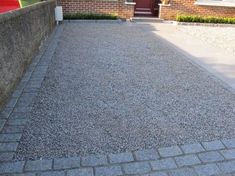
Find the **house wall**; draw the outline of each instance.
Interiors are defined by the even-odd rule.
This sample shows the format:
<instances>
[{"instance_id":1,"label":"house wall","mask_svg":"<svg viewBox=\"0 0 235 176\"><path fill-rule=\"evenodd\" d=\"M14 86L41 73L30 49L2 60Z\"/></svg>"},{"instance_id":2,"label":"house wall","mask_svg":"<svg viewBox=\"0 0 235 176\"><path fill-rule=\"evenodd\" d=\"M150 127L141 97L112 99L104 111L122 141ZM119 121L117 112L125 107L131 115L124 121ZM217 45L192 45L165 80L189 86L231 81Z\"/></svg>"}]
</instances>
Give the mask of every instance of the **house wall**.
<instances>
[{"instance_id":1,"label":"house wall","mask_svg":"<svg viewBox=\"0 0 235 176\"><path fill-rule=\"evenodd\" d=\"M63 11L65 14L68 13L75 13L79 12L84 13L96 13L109 14L113 14L117 15L121 18L130 19L134 14L134 5L130 4L125 4L125 0L60 0L60 5L64 6L63 7Z\"/></svg>"},{"instance_id":2,"label":"house wall","mask_svg":"<svg viewBox=\"0 0 235 176\"><path fill-rule=\"evenodd\" d=\"M188 14L192 15L211 16L218 16L231 17L235 17L235 7L231 7L211 6L202 6L194 5L195 0L171 0L170 3L170 5L161 5L160 9L160 13L159 17L163 19L170 20L175 20L178 13L179 14Z\"/></svg>"},{"instance_id":3,"label":"house wall","mask_svg":"<svg viewBox=\"0 0 235 176\"><path fill-rule=\"evenodd\" d=\"M0 109L1 109L16 86L20 80L32 59L38 52L43 43L53 30L55 26L54 7L55 9L55 0L50 0L45 2L41 2L31 6L7 13L1 14L0 17L0 67Z\"/></svg>"}]
</instances>

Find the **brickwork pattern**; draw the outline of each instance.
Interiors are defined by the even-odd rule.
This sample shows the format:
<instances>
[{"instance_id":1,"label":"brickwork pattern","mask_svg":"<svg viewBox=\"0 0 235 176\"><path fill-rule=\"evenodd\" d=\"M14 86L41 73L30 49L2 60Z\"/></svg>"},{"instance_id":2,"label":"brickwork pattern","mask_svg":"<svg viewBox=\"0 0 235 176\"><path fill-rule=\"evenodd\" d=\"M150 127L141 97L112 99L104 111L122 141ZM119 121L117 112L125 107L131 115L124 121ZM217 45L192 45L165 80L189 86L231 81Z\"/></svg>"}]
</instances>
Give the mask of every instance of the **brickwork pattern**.
<instances>
[{"instance_id":1,"label":"brickwork pattern","mask_svg":"<svg viewBox=\"0 0 235 176\"><path fill-rule=\"evenodd\" d=\"M62 5L64 13L78 13L76 12L85 13L90 13L107 14L111 14L118 15L118 17L126 19L130 19L134 14L134 5L129 4L125 4L125 0L61 0L60 3Z\"/></svg>"},{"instance_id":2,"label":"brickwork pattern","mask_svg":"<svg viewBox=\"0 0 235 176\"><path fill-rule=\"evenodd\" d=\"M160 13L160 18L168 20L175 20L177 14L189 14L193 15L212 16L216 16L231 17L235 17L235 7L228 7L208 6L202 6L194 5L195 0L171 0L169 6L161 6Z\"/></svg>"}]
</instances>

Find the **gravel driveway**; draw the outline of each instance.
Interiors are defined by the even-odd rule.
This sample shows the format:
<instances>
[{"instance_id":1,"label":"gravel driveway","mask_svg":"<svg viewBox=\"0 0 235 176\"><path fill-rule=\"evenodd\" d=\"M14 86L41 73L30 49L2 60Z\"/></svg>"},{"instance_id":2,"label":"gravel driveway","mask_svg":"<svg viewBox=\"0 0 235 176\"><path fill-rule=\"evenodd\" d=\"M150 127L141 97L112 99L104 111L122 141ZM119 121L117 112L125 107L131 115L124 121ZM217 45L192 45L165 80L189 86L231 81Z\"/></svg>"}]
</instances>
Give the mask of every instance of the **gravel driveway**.
<instances>
[{"instance_id":1,"label":"gravel driveway","mask_svg":"<svg viewBox=\"0 0 235 176\"><path fill-rule=\"evenodd\" d=\"M88 23L67 23L65 27L52 62L39 94L34 103L33 109L29 115L30 121L24 131L17 153L16 159L49 158L78 154L82 156L97 153L115 153L125 151L201 141L212 140L220 138L235 137L235 96L205 72L191 63L182 55L169 46L151 32L156 29L147 24L116 23L112 24Z\"/></svg>"}]
</instances>

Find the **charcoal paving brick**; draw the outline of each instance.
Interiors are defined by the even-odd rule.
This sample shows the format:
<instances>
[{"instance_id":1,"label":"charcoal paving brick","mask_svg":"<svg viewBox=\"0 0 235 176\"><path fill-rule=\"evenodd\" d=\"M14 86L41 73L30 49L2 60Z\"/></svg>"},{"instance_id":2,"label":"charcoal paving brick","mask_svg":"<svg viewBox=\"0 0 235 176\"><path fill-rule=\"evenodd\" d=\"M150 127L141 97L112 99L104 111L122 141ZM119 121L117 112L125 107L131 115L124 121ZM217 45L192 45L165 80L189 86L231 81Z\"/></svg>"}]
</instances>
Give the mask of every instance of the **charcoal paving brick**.
<instances>
[{"instance_id":1,"label":"charcoal paving brick","mask_svg":"<svg viewBox=\"0 0 235 176\"><path fill-rule=\"evenodd\" d=\"M221 153L226 159L235 159L235 149L229 149L225 150L222 150Z\"/></svg>"},{"instance_id":2,"label":"charcoal paving brick","mask_svg":"<svg viewBox=\"0 0 235 176\"><path fill-rule=\"evenodd\" d=\"M140 161L147 160L154 160L159 158L159 156L156 150L152 149L145 149L147 150L142 150L134 152L135 154L136 159Z\"/></svg>"},{"instance_id":3,"label":"charcoal paving brick","mask_svg":"<svg viewBox=\"0 0 235 176\"><path fill-rule=\"evenodd\" d=\"M192 144L182 145L181 148L185 154L196 153L202 152L205 151L205 150L200 143L194 143L196 144Z\"/></svg>"},{"instance_id":4,"label":"charcoal paving brick","mask_svg":"<svg viewBox=\"0 0 235 176\"><path fill-rule=\"evenodd\" d=\"M0 159L1 163L3 161L8 161L12 160L13 156L14 156L14 152L2 152L4 153L0 153Z\"/></svg>"},{"instance_id":5,"label":"charcoal paving brick","mask_svg":"<svg viewBox=\"0 0 235 176\"><path fill-rule=\"evenodd\" d=\"M104 167L99 167L95 168L95 176L118 176L122 175L122 170L120 166L108 166Z\"/></svg>"},{"instance_id":6,"label":"charcoal paving brick","mask_svg":"<svg viewBox=\"0 0 235 176\"><path fill-rule=\"evenodd\" d=\"M147 163L149 162L137 162L133 163L123 164L123 169L126 175L127 174L142 174L147 173L151 171L151 168L149 164Z\"/></svg>"},{"instance_id":7,"label":"charcoal paving brick","mask_svg":"<svg viewBox=\"0 0 235 176\"><path fill-rule=\"evenodd\" d=\"M231 138L233 139L226 139L222 140L222 141L227 148L235 148L235 138Z\"/></svg>"},{"instance_id":8,"label":"charcoal paving brick","mask_svg":"<svg viewBox=\"0 0 235 176\"><path fill-rule=\"evenodd\" d=\"M160 156L164 157L168 157L175 156L183 154L182 153L181 149L177 146L171 146L173 147L169 147L159 148L158 150L160 154Z\"/></svg>"},{"instance_id":9,"label":"charcoal paving brick","mask_svg":"<svg viewBox=\"0 0 235 176\"><path fill-rule=\"evenodd\" d=\"M217 164L220 169L223 173L230 173L235 172L235 161L228 161L220 163Z\"/></svg>"},{"instance_id":10,"label":"charcoal paving brick","mask_svg":"<svg viewBox=\"0 0 235 176\"><path fill-rule=\"evenodd\" d=\"M107 157L104 155L90 155L92 156L82 157L82 166L94 166L105 165L109 162L107 162Z\"/></svg>"},{"instance_id":11,"label":"charcoal paving brick","mask_svg":"<svg viewBox=\"0 0 235 176\"><path fill-rule=\"evenodd\" d=\"M152 172L152 173L141 175L142 176L167 176L169 175L165 172Z\"/></svg>"},{"instance_id":12,"label":"charcoal paving brick","mask_svg":"<svg viewBox=\"0 0 235 176\"><path fill-rule=\"evenodd\" d=\"M203 142L202 144L206 150L210 151L211 150L215 150L224 149L225 147L221 141L219 140L215 140L217 141Z\"/></svg>"},{"instance_id":13,"label":"charcoal paving brick","mask_svg":"<svg viewBox=\"0 0 235 176\"><path fill-rule=\"evenodd\" d=\"M68 158L54 159L54 164L53 168L56 169L62 169L73 168L80 167L80 157L71 157L73 158Z\"/></svg>"},{"instance_id":14,"label":"charcoal paving brick","mask_svg":"<svg viewBox=\"0 0 235 176\"><path fill-rule=\"evenodd\" d=\"M127 153L112 154L109 155L109 159L110 163L121 163L134 161L134 158L131 152L129 152Z\"/></svg>"},{"instance_id":15,"label":"charcoal paving brick","mask_svg":"<svg viewBox=\"0 0 235 176\"><path fill-rule=\"evenodd\" d=\"M163 159L150 162L151 166L153 170L162 170L173 169L177 168L177 166L175 162L172 158L166 158L168 159Z\"/></svg>"},{"instance_id":16,"label":"charcoal paving brick","mask_svg":"<svg viewBox=\"0 0 235 176\"><path fill-rule=\"evenodd\" d=\"M194 165L199 164L201 163L197 156L193 154L189 155L182 156L176 157L175 158L176 162L180 167Z\"/></svg>"},{"instance_id":17,"label":"charcoal paving brick","mask_svg":"<svg viewBox=\"0 0 235 176\"><path fill-rule=\"evenodd\" d=\"M23 171L23 169L25 162L21 161L23 162L14 162L0 163L0 172L1 174L14 173L19 173Z\"/></svg>"},{"instance_id":18,"label":"charcoal paving brick","mask_svg":"<svg viewBox=\"0 0 235 176\"><path fill-rule=\"evenodd\" d=\"M38 171L51 170L52 168L52 160L37 160L33 161L27 161L25 167L25 171Z\"/></svg>"},{"instance_id":19,"label":"charcoal paving brick","mask_svg":"<svg viewBox=\"0 0 235 176\"><path fill-rule=\"evenodd\" d=\"M6 123L9 125L25 125L27 123L27 119L11 119Z\"/></svg>"},{"instance_id":20,"label":"charcoal paving brick","mask_svg":"<svg viewBox=\"0 0 235 176\"><path fill-rule=\"evenodd\" d=\"M65 171L50 171L48 172L43 172L37 175L40 176L65 176Z\"/></svg>"},{"instance_id":21,"label":"charcoal paving brick","mask_svg":"<svg viewBox=\"0 0 235 176\"><path fill-rule=\"evenodd\" d=\"M184 168L175 170L169 172L169 176L197 176L196 172L191 168Z\"/></svg>"},{"instance_id":22,"label":"charcoal paving brick","mask_svg":"<svg viewBox=\"0 0 235 176\"><path fill-rule=\"evenodd\" d=\"M215 151L210 151L212 152L207 152L198 154L199 158L204 162L212 162L221 161L225 159L223 157L219 152Z\"/></svg>"},{"instance_id":23,"label":"charcoal paving brick","mask_svg":"<svg viewBox=\"0 0 235 176\"><path fill-rule=\"evenodd\" d=\"M23 125L18 126L20 125L16 126L12 125L5 125L2 131L2 133L23 133L24 127Z\"/></svg>"},{"instance_id":24,"label":"charcoal paving brick","mask_svg":"<svg viewBox=\"0 0 235 176\"><path fill-rule=\"evenodd\" d=\"M93 169L91 168L83 168L81 169L76 169L70 170L67 172L67 176L94 176L93 171Z\"/></svg>"},{"instance_id":25,"label":"charcoal paving brick","mask_svg":"<svg viewBox=\"0 0 235 176\"><path fill-rule=\"evenodd\" d=\"M0 143L0 152L11 151L16 151L18 144L17 142L10 142L8 143Z\"/></svg>"},{"instance_id":26,"label":"charcoal paving brick","mask_svg":"<svg viewBox=\"0 0 235 176\"><path fill-rule=\"evenodd\" d=\"M217 165L215 164L207 164L205 165L199 165L194 167L195 169L195 170L199 176L208 176L217 175L221 173Z\"/></svg>"},{"instance_id":27,"label":"charcoal paving brick","mask_svg":"<svg viewBox=\"0 0 235 176\"><path fill-rule=\"evenodd\" d=\"M22 135L23 134L17 133L15 134L0 134L0 142L15 142L19 141Z\"/></svg>"}]
</instances>

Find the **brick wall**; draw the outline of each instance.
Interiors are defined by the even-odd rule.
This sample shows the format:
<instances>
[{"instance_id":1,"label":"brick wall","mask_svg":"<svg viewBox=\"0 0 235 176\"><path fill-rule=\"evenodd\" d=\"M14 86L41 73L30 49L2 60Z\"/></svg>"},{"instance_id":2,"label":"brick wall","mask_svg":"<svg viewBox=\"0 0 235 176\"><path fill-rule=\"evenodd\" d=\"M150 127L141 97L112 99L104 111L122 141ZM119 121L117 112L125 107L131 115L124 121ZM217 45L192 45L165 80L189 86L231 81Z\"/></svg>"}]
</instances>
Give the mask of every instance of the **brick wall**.
<instances>
[{"instance_id":1,"label":"brick wall","mask_svg":"<svg viewBox=\"0 0 235 176\"><path fill-rule=\"evenodd\" d=\"M125 4L125 0L60 0L60 4L64 7L63 8L64 13L74 13L78 12L85 13L96 13L109 14L113 14L117 15L121 18L130 19L134 14L134 5L129 4Z\"/></svg>"},{"instance_id":2,"label":"brick wall","mask_svg":"<svg viewBox=\"0 0 235 176\"><path fill-rule=\"evenodd\" d=\"M171 0L170 5L171 6L165 5L167 6L161 6L160 11L160 18L170 20L175 20L177 14L190 14L194 15L211 16L220 16L231 17L235 17L235 7L227 7L209 6L202 6L194 5L195 0Z\"/></svg>"}]
</instances>

